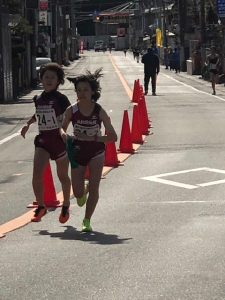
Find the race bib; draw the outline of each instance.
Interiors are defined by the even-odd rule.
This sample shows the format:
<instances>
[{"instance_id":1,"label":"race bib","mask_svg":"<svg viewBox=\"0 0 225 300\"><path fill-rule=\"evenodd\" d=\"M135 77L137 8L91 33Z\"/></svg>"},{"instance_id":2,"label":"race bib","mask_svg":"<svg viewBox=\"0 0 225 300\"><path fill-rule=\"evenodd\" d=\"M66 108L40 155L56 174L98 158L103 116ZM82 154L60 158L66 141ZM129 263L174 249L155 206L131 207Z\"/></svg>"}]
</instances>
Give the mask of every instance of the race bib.
<instances>
[{"instance_id":1,"label":"race bib","mask_svg":"<svg viewBox=\"0 0 225 300\"><path fill-rule=\"evenodd\" d=\"M56 116L55 111L54 109L37 109L36 112L36 114L38 122L38 127L40 131L44 131L51 130L59 128L58 123Z\"/></svg>"},{"instance_id":2,"label":"race bib","mask_svg":"<svg viewBox=\"0 0 225 300\"><path fill-rule=\"evenodd\" d=\"M210 63L210 69L217 69L217 64Z\"/></svg>"},{"instance_id":3,"label":"race bib","mask_svg":"<svg viewBox=\"0 0 225 300\"><path fill-rule=\"evenodd\" d=\"M87 127L88 126L84 126L77 124L75 124L74 127L74 133L78 132L83 133L89 136L94 136L96 135L101 136L101 133L99 125L97 124L93 126Z\"/></svg>"}]
</instances>

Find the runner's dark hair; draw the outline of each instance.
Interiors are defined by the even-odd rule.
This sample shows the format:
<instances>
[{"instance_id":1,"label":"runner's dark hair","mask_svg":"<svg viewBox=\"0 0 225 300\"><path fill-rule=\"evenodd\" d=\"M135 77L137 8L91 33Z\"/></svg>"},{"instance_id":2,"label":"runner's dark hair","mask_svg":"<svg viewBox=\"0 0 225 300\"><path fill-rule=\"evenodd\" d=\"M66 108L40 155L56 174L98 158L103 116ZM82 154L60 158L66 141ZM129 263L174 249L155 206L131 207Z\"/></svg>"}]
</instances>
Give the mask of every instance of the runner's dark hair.
<instances>
[{"instance_id":1,"label":"runner's dark hair","mask_svg":"<svg viewBox=\"0 0 225 300\"><path fill-rule=\"evenodd\" d=\"M88 70L87 69L86 74L80 75L74 78L67 77L67 79L73 83L75 87L75 91L77 89L77 85L81 82L88 82L90 85L93 92L94 90L94 94L92 96L92 100L96 102L100 98L101 94L101 89L99 80L102 76L103 78L102 68L98 68L94 73L92 73Z\"/></svg>"},{"instance_id":2,"label":"runner's dark hair","mask_svg":"<svg viewBox=\"0 0 225 300\"><path fill-rule=\"evenodd\" d=\"M65 80L64 79L65 76L64 71L60 65L56 63L52 62L49 63L40 67L40 79L43 79L43 77L46 71L51 71L56 73L58 78L59 84L64 84Z\"/></svg>"}]
</instances>

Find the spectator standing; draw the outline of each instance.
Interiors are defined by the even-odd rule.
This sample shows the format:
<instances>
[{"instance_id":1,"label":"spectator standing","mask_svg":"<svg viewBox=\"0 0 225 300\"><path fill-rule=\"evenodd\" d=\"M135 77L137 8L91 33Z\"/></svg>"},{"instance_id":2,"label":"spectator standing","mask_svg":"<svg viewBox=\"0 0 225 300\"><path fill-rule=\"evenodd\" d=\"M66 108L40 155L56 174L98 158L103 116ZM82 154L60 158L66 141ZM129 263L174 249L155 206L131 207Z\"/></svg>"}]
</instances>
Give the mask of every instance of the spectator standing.
<instances>
[{"instance_id":1,"label":"spectator standing","mask_svg":"<svg viewBox=\"0 0 225 300\"><path fill-rule=\"evenodd\" d=\"M175 72L176 74L179 70L180 73L180 53L178 49L176 48L175 48L173 53L172 58L174 65Z\"/></svg>"},{"instance_id":2,"label":"spectator standing","mask_svg":"<svg viewBox=\"0 0 225 300\"><path fill-rule=\"evenodd\" d=\"M168 58L170 70L173 69L173 57L172 59L173 55L173 51L171 47L169 47L168 54Z\"/></svg>"},{"instance_id":3,"label":"spectator standing","mask_svg":"<svg viewBox=\"0 0 225 300\"><path fill-rule=\"evenodd\" d=\"M157 55L158 57L158 50L155 44L152 46L153 52L153 53Z\"/></svg>"},{"instance_id":4,"label":"spectator standing","mask_svg":"<svg viewBox=\"0 0 225 300\"><path fill-rule=\"evenodd\" d=\"M136 49L133 49L133 55L135 61L136 55Z\"/></svg>"},{"instance_id":5,"label":"spectator standing","mask_svg":"<svg viewBox=\"0 0 225 300\"><path fill-rule=\"evenodd\" d=\"M192 59L194 66L194 75L200 75L201 73L201 54L200 49L196 47L196 48L193 54Z\"/></svg>"},{"instance_id":6,"label":"spectator standing","mask_svg":"<svg viewBox=\"0 0 225 300\"><path fill-rule=\"evenodd\" d=\"M165 69L168 69L169 62L168 57L168 48L166 47L164 47L164 61Z\"/></svg>"},{"instance_id":7,"label":"spectator standing","mask_svg":"<svg viewBox=\"0 0 225 300\"><path fill-rule=\"evenodd\" d=\"M138 63L139 63L140 53L138 49L137 49L135 53L136 58L137 62Z\"/></svg>"},{"instance_id":8,"label":"spectator standing","mask_svg":"<svg viewBox=\"0 0 225 300\"><path fill-rule=\"evenodd\" d=\"M153 49L152 48L148 48L147 53L143 55L142 60L143 65L144 63L144 81L145 95L149 94L148 93L148 87L150 79L151 77L152 91L152 95L155 96L156 96L156 75L159 73L160 69L159 63L159 59L157 55L153 53Z\"/></svg>"}]
</instances>

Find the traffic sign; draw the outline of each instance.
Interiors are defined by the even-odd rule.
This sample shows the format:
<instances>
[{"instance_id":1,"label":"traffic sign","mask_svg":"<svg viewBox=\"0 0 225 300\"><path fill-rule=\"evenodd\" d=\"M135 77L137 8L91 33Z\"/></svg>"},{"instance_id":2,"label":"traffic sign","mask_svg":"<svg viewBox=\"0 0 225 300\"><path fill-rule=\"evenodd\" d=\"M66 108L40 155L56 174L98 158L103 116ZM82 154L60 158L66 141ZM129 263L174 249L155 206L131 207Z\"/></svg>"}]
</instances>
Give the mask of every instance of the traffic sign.
<instances>
[{"instance_id":1,"label":"traffic sign","mask_svg":"<svg viewBox=\"0 0 225 300\"><path fill-rule=\"evenodd\" d=\"M217 12L219 17L225 17L225 0L217 0Z\"/></svg>"},{"instance_id":2,"label":"traffic sign","mask_svg":"<svg viewBox=\"0 0 225 300\"><path fill-rule=\"evenodd\" d=\"M42 25L47 26L48 20L48 15L47 11L39 11L39 22L42 22Z\"/></svg>"},{"instance_id":3,"label":"traffic sign","mask_svg":"<svg viewBox=\"0 0 225 300\"><path fill-rule=\"evenodd\" d=\"M40 10L45 10L43 11L48 10L48 1L46 0L40 0L39 2L39 6Z\"/></svg>"},{"instance_id":4,"label":"traffic sign","mask_svg":"<svg viewBox=\"0 0 225 300\"><path fill-rule=\"evenodd\" d=\"M49 33L47 34L51 35L51 26L39 26L38 28L38 32L41 33Z\"/></svg>"}]
</instances>

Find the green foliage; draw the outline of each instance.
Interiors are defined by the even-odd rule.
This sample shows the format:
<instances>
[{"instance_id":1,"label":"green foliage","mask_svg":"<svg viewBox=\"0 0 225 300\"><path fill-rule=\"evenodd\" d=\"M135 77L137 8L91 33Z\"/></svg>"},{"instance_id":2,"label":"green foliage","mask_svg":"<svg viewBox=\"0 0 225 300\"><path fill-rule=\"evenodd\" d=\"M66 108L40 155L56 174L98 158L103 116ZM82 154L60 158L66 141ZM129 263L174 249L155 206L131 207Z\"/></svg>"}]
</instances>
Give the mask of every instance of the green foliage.
<instances>
[{"instance_id":1,"label":"green foliage","mask_svg":"<svg viewBox=\"0 0 225 300\"><path fill-rule=\"evenodd\" d=\"M19 22L14 24L11 26L11 30L14 35L20 35L18 36L25 34L32 34L33 32L33 28L25 18L21 17L19 18Z\"/></svg>"},{"instance_id":2,"label":"green foliage","mask_svg":"<svg viewBox=\"0 0 225 300\"><path fill-rule=\"evenodd\" d=\"M28 20L27 20L22 17L20 17L18 23L15 23L11 25L12 39L12 52L13 68L13 72L17 72L21 67L22 63L22 58L21 60L20 54L24 53L26 52L26 48L23 43L23 35L28 34L32 34L33 30L32 26L29 24Z\"/></svg>"}]
</instances>

